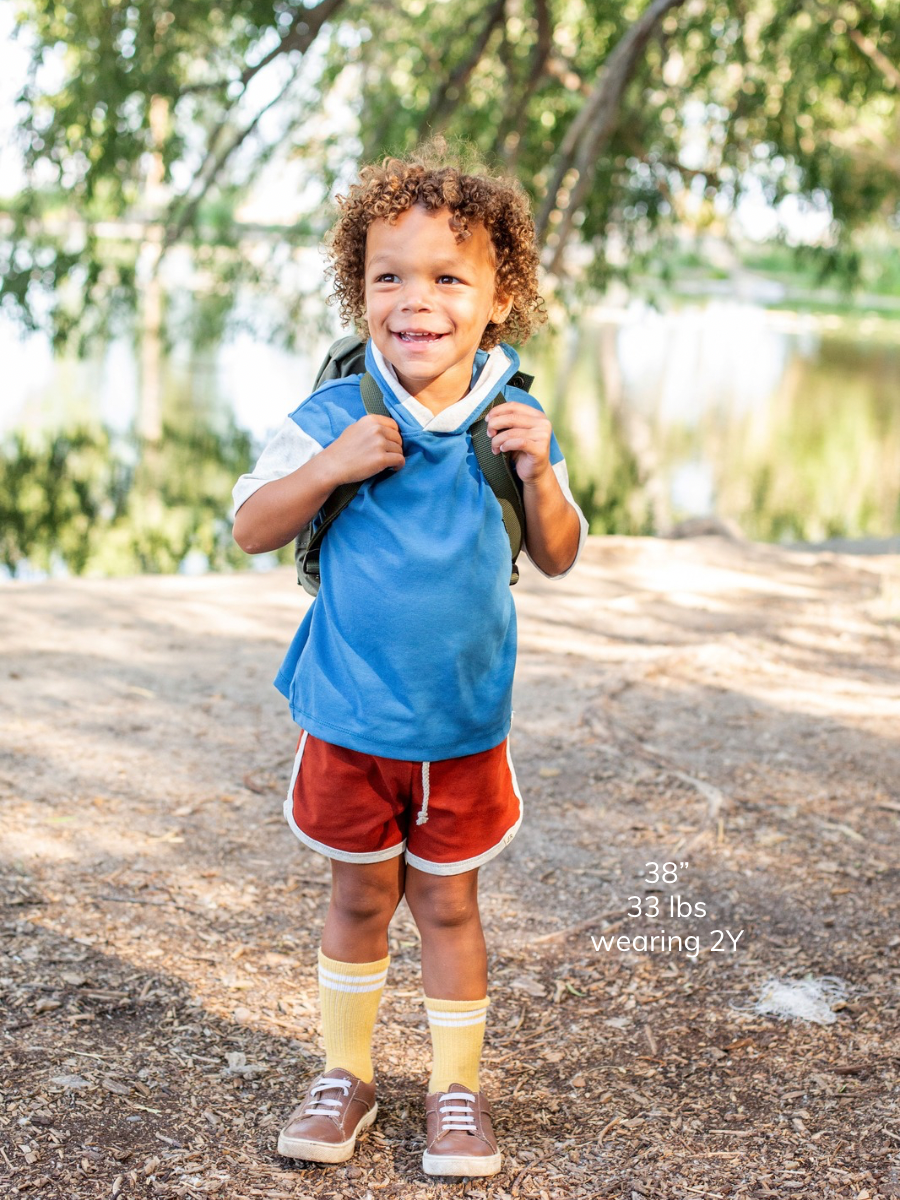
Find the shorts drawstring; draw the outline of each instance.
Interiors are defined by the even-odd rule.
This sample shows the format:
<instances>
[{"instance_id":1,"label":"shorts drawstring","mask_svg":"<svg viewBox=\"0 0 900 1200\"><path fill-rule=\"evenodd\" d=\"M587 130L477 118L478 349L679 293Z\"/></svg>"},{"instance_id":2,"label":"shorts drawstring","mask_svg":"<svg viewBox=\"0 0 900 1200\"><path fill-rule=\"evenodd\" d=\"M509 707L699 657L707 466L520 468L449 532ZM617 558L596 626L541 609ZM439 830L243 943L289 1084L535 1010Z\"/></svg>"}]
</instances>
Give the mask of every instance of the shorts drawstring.
<instances>
[{"instance_id":1,"label":"shorts drawstring","mask_svg":"<svg viewBox=\"0 0 900 1200\"><path fill-rule=\"evenodd\" d=\"M429 778L430 764L427 762L422 762L422 777L423 797L422 804L417 819L417 825L422 825L427 823L428 817L429 784Z\"/></svg>"}]
</instances>

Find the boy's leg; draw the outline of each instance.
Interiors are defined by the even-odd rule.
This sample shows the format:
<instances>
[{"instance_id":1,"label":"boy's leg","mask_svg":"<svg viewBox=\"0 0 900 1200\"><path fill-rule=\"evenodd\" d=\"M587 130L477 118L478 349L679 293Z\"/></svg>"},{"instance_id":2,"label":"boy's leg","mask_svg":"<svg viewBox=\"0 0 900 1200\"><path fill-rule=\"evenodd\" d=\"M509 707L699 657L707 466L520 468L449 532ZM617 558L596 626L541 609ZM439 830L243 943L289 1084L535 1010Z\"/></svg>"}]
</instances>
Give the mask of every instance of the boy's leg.
<instances>
[{"instance_id":1,"label":"boy's leg","mask_svg":"<svg viewBox=\"0 0 900 1200\"><path fill-rule=\"evenodd\" d=\"M433 1093L447 1090L454 1082L478 1091L478 1069L483 1041L487 1006L487 967L486 950L477 899L477 870L455 875L432 875L409 866L406 875L406 898L422 937L422 976L434 1052L434 1063L428 1091Z\"/></svg>"},{"instance_id":2,"label":"boy's leg","mask_svg":"<svg viewBox=\"0 0 900 1200\"><path fill-rule=\"evenodd\" d=\"M487 987L487 956L478 903L478 869L451 875L433 874L407 865L405 885L406 899L422 937L421 955L423 984L426 994L462 1001L483 998Z\"/></svg>"},{"instance_id":3,"label":"boy's leg","mask_svg":"<svg viewBox=\"0 0 900 1200\"><path fill-rule=\"evenodd\" d=\"M332 860L332 891L319 954L319 988L326 1056L326 1071L342 1067L367 1083L374 1077L369 1048L389 962L387 935L389 923L403 894L405 869L402 856L378 863L356 864Z\"/></svg>"},{"instance_id":4,"label":"boy's leg","mask_svg":"<svg viewBox=\"0 0 900 1200\"><path fill-rule=\"evenodd\" d=\"M401 855L380 863L354 864L332 860L332 892L319 955L319 986L326 1059L324 1070L279 1135L278 1150L285 1155L319 1162L340 1162L351 1156L358 1133L372 1123L377 1112L370 1048L373 1029L389 963L387 951L387 928L403 893L405 866Z\"/></svg>"},{"instance_id":5,"label":"boy's leg","mask_svg":"<svg viewBox=\"0 0 900 1200\"><path fill-rule=\"evenodd\" d=\"M432 1037L433 1063L426 1105L428 1120L427 1148L422 1162L426 1173L438 1175L488 1176L500 1170L501 1158L493 1133L489 1106L479 1090L479 1067L488 1006L486 949L477 900L477 869L454 875L435 875L407 866L406 897L422 937L422 965L425 1002Z\"/></svg>"}]
</instances>

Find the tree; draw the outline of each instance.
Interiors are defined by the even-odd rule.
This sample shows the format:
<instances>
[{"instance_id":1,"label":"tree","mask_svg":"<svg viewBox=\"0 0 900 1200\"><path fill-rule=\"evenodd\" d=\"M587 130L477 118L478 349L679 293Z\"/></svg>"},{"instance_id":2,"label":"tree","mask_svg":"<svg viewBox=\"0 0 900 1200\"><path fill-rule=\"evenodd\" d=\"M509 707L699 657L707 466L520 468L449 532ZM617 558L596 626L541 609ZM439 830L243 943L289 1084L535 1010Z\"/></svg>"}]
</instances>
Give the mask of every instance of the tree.
<instances>
[{"instance_id":1,"label":"tree","mask_svg":"<svg viewBox=\"0 0 900 1200\"><path fill-rule=\"evenodd\" d=\"M285 268L285 248L316 240L326 224L325 205L356 159L409 149L428 131L461 136L517 173L533 195L548 268L555 277L599 285L685 221L701 223L730 211L753 180L774 204L791 192L831 211L832 235L824 253L851 262L855 233L875 221L897 224L900 145L898 127L900 0L743 0L738 5L720 0L455 0L454 4L349 0L236 0L228 5L190 0L86 0L77 5L21 0L20 33L31 47L32 69L23 92L20 137L30 185L5 205L7 228L0 264L0 302L34 325L47 292L56 336L105 328L119 311L129 311L175 247L188 244L208 281L214 312L224 314L236 279L270 281ZM240 205L254 186L301 163L306 180L290 221L266 230L239 221Z\"/></svg>"}]
</instances>

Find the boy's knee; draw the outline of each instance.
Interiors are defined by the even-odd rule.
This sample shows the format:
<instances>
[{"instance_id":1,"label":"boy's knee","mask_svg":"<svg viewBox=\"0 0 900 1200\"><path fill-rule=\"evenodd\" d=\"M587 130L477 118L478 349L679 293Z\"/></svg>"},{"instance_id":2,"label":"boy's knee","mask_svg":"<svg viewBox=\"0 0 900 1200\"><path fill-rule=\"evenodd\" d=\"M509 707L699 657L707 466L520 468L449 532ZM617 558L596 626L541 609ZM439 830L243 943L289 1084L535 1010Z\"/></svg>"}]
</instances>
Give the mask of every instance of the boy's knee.
<instances>
[{"instance_id":1,"label":"boy's knee","mask_svg":"<svg viewBox=\"0 0 900 1200\"><path fill-rule=\"evenodd\" d=\"M386 881L375 881L351 877L333 881L331 902L344 918L357 922L389 922L400 900L400 893L397 886Z\"/></svg>"},{"instance_id":2,"label":"boy's knee","mask_svg":"<svg viewBox=\"0 0 900 1200\"><path fill-rule=\"evenodd\" d=\"M463 926L479 918L476 888L472 884L455 882L454 877L434 877L426 882L419 882L414 891L408 887L407 899L417 924L437 928L453 929Z\"/></svg>"}]
</instances>

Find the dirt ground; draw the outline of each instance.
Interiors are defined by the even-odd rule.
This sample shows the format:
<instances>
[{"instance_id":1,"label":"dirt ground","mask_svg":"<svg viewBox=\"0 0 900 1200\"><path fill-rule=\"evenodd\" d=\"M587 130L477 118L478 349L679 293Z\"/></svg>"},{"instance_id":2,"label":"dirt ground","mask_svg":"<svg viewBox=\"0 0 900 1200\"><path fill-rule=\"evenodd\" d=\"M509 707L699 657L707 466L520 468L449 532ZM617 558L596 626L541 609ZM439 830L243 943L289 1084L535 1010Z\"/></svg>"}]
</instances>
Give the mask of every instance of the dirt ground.
<instances>
[{"instance_id":1,"label":"dirt ground","mask_svg":"<svg viewBox=\"0 0 900 1200\"><path fill-rule=\"evenodd\" d=\"M280 816L293 748L291 720L270 682L307 601L288 573L9 585L2 590L1 659L0 1195L76 1200L98 1197L488 1197L692 1200L702 1197L900 1198L900 557L808 554L714 538L673 541L593 537L576 572L553 583L526 566L516 591L521 641L511 748L527 808L521 834L481 875L492 984L483 1081L495 1104L505 1170L491 1181L431 1181L420 1170L429 1039L419 991L416 932L404 907L393 925L391 970L375 1035L382 1113L349 1165L325 1168L281 1159L273 1150L278 1128L320 1063L314 957L328 893L326 863L296 843ZM757 1015L752 1008L767 980L835 976L847 986L830 1025ZM629 918L637 897L660 916ZM657 884L647 863L676 863Z\"/></svg>"}]
</instances>

